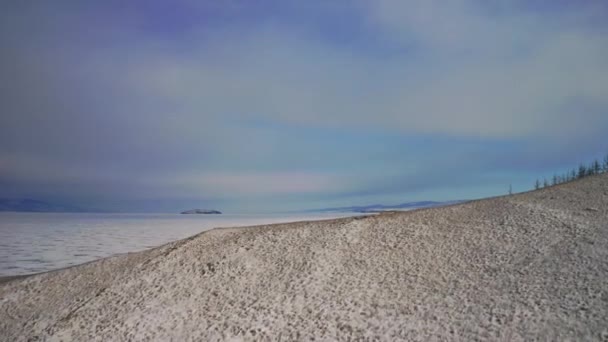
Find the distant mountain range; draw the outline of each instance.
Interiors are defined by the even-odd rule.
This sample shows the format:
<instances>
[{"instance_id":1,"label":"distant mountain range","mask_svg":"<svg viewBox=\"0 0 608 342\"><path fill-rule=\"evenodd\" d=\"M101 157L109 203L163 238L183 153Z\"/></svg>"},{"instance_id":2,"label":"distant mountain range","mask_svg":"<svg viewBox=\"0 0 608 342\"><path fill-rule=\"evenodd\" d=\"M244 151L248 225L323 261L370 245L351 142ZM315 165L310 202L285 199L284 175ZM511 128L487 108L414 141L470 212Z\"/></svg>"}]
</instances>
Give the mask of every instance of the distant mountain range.
<instances>
[{"instance_id":1,"label":"distant mountain range","mask_svg":"<svg viewBox=\"0 0 608 342\"><path fill-rule=\"evenodd\" d=\"M55 204L32 199L0 199L0 212L70 212L93 212L89 210L75 206L59 204Z\"/></svg>"},{"instance_id":2,"label":"distant mountain range","mask_svg":"<svg viewBox=\"0 0 608 342\"><path fill-rule=\"evenodd\" d=\"M387 211L409 210L442 206L454 204L464 202L464 200L459 200L457 201L444 201L446 202L428 201L410 202L394 205L390 205L376 204L364 206L355 206L345 207L327 208L319 209L307 210L307 212L350 212L367 213Z\"/></svg>"},{"instance_id":3,"label":"distant mountain range","mask_svg":"<svg viewBox=\"0 0 608 342\"><path fill-rule=\"evenodd\" d=\"M0 212L96 212L104 212L99 210L84 208L71 205L51 203L33 199L0 199ZM377 204L361 206L339 207L315 209L302 211L312 213L317 212L346 212L369 213L387 211L409 210L442 206L465 202L463 199L456 201L447 201L443 202L431 201L408 202L395 205L389 205ZM221 212L200 210L198 213L194 210L181 213L193 213L216 214Z\"/></svg>"}]
</instances>

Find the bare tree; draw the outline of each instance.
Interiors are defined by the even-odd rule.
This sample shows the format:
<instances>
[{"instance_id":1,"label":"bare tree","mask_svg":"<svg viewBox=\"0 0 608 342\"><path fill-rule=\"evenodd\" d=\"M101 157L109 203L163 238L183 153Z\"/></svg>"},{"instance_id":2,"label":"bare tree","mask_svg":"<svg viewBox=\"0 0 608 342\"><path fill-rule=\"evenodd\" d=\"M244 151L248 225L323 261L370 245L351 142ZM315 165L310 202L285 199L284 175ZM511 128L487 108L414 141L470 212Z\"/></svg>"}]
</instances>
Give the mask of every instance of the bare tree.
<instances>
[{"instance_id":1,"label":"bare tree","mask_svg":"<svg viewBox=\"0 0 608 342\"><path fill-rule=\"evenodd\" d=\"M592 166L593 174L599 174L601 171L601 166L598 160L597 159L593 161Z\"/></svg>"},{"instance_id":2,"label":"bare tree","mask_svg":"<svg viewBox=\"0 0 608 342\"><path fill-rule=\"evenodd\" d=\"M587 176L587 169L585 165L584 164L580 164L579 167L577 177L579 179L584 177Z\"/></svg>"},{"instance_id":3,"label":"bare tree","mask_svg":"<svg viewBox=\"0 0 608 342\"><path fill-rule=\"evenodd\" d=\"M560 175L554 174L550 180L543 178L542 183L538 178L534 184L534 188L537 190L543 187L547 187L551 185L555 185L583 178L587 176L599 174L604 173L608 173L608 155L606 155L601 162L597 159L587 165L584 163L579 164L579 167L566 172ZM512 194L512 188L510 184L509 189L509 194Z\"/></svg>"}]
</instances>

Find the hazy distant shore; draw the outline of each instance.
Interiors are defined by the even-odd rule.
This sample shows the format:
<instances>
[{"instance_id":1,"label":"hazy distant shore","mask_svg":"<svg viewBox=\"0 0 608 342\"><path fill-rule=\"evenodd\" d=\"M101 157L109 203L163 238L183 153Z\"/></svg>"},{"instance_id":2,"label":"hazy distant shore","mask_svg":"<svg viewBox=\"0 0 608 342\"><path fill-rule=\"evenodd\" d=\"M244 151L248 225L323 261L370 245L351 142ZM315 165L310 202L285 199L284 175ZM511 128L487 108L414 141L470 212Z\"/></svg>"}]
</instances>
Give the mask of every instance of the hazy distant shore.
<instances>
[{"instance_id":1,"label":"hazy distant shore","mask_svg":"<svg viewBox=\"0 0 608 342\"><path fill-rule=\"evenodd\" d=\"M112 257L78 266L0 283L0 335L8 340L25 341L29 339L72 340L266 340L339 340L360 339L381 340L600 340L608 338L608 289L605 285L608 273L608 173L529 193L470 202L447 207L362 217L233 228L215 229L150 250Z\"/></svg>"}]
</instances>

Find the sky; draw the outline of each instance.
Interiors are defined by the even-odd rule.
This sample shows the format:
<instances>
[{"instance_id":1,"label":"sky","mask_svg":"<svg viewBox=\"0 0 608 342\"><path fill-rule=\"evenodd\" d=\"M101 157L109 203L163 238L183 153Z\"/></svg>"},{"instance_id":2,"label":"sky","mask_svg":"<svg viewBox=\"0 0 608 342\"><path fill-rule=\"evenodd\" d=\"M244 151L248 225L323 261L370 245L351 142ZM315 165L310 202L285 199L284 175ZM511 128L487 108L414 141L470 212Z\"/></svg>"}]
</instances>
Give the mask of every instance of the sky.
<instances>
[{"instance_id":1,"label":"sky","mask_svg":"<svg viewBox=\"0 0 608 342\"><path fill-rule=\"evenodd\" d=\"M0 12L0 198L31 198L104 210L166 212L195 208L211 208L231 212L269 212L378 203L392 204L411 201L471 199L506 194L511 183L515 192L532 189L535 180L608 154L608 4L604 1L529 0L449 1L422 0L198 1L193 0L171 1L24 1L1 1Z\"/></svg>"}]
</instances>

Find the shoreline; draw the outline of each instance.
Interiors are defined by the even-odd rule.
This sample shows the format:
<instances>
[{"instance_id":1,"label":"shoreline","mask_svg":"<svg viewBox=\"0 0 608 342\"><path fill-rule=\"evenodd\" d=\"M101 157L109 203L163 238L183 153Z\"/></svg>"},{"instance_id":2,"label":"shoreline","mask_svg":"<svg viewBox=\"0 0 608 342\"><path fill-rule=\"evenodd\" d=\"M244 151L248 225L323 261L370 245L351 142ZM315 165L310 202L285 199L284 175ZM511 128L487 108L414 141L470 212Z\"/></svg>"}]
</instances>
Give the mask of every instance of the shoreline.
<instances>
[{"instance_id":1,"label":"shoreline","mask_svg":"<svg viewBox=\"0 0 608 342\"><path fill-rule=\"evenodd\" d=\"M70 269L97 262L121 256L144 252L164 247L164 246L195 238L200 235L214 231L238 231L244 229L280 225L284 225L301 223L324 222L328 222L336 220L361 219L373 216L385 215L399 213L399 211L386 211L388 212L376 213L353 213L353 216L349 216L333 218L326 218L318 220L308 220L285 222L263 224L259 224L248 226L224 227L217 227L209 229L187 237L164 243L160 245L137 251L131 251L120 253L116 253L105 257L92 260L77 264L50 270L27 274L7 275L0 276L0 286L11 281L19 280L39 275ZM414 210L422 210L431 209L433 208L420 208Z\"/></svg>"},{"instance_id":2,"label":"shoreline","mask_svg":"<svg viewBox=\"0 0 608 342\"><path fill-rule=\"evenodd\" d=\"M17 273L19 274L10 273L0 274L0 284L17 279L61 270L87 264L93 262L126 254L141 252L159 247L198 235L205 232L217 229L227 229L250 228L260 226L301 222L325 221L330 220L374 215L374 213L352 213L347 212L343 213L336 213L335 216L329 215L325 217L321 216L311 215L308 217L290 216L280 217L280 219L285 219L286 221L273 222L276 218L272 216L266 217L264 213L259 215L267 218L270 223L264 222L255 217L251 218L252 222L244 224L240 222L233 226L217 227L208 228L204 227L200 231L178 237L172 240L166 240L159 243L134 249L123 250L94 259L76 261L77 263L69 265L61 265L56 268L48 269L30 273ZM170 221L167 227L170 230ZM29 213L18 213L21 214L31 214ZM65 214L63 213L53 213L56 214ZM139 215L137 212L133 215ZM222 224L222 221L216 224Z\"/></svg>"}]
</instances>

